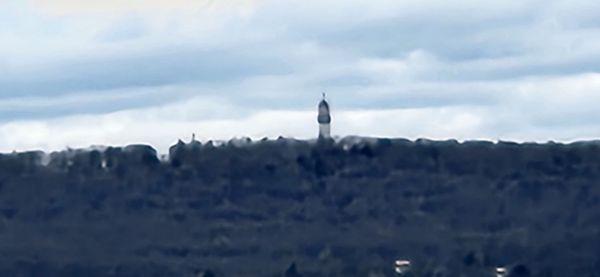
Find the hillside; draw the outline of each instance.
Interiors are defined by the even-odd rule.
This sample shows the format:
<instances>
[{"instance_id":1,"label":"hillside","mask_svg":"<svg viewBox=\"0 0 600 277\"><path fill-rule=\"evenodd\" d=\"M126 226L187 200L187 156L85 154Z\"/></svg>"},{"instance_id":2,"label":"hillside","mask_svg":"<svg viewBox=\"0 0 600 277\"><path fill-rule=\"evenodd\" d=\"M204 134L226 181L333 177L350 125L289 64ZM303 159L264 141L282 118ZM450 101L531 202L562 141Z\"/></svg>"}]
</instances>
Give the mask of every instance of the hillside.
<instances>
[{"instance_id":1,"label":"hillside","mask_svg":"<svg viewBox=\"0 0 600 277\"><path fill-rule=\"evenodd\" d=\"M501 265L511 268L513 276L598 276L600 267L600 142L530 144L444 141L346 138L340 141L320 143L287 139L252 142L241 140L221 144L179 143L171 148L169 158L161 161L150 146L138 145L91 150L73 150L51 153L31 152L0 155L0 276L394 276L393 263L396 259L410 259L413 264L412 276L493 276L493 268Z\"/></svg>"}]
</instances>

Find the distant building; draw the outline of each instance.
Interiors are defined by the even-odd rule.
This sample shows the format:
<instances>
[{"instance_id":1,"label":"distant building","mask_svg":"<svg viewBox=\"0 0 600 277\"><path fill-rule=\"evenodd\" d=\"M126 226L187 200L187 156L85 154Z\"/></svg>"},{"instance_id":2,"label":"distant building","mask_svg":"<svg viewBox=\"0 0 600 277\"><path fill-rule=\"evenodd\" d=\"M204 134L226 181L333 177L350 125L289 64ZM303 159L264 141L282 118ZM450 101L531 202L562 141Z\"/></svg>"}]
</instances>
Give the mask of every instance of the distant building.
<instances>
[{"instance_id":1,"label":"distant building","mask_svg":"<svg viewBox=\"0 0 600 277\"><path fill-rule=\"evenodd\" d=\"M319 139L327 139L331 138L330 129L331 118L330 113L330 108L328 103L325 98L325 94L323 94L323 97L318 106L318 112L319 134Z\"/></svg>"}]
</instances>

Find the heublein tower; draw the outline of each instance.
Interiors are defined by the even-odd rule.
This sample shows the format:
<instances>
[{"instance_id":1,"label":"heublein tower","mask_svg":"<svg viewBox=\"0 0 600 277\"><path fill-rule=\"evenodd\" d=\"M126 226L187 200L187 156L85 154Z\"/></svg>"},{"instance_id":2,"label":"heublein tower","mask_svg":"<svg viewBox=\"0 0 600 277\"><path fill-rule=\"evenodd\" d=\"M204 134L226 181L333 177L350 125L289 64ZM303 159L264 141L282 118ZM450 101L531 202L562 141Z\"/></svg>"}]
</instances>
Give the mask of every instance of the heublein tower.
<instances>
[{"instance_id":1,"label":"heublein tower","mask_svg":"<svg viewBox=\"0 0 600 277\"><path fill-rule=\"evenodd\" d=\"M325 97L325 93L323 93L323 97L321 101L319 102L318 107L318 116L317 120L319 125L319 134L318 138L321 139L327 139L331 138L330 129L331 118L329 105Z\"/></svg>"}]
</instances>

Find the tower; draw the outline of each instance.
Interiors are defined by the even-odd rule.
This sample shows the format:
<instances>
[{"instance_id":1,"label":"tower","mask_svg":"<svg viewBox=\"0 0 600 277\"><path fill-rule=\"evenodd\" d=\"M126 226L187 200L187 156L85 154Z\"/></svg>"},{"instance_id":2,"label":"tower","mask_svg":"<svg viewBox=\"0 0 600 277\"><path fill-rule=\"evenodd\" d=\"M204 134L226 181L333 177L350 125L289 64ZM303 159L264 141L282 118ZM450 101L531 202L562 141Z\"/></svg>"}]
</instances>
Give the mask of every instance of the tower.
<instances>
[{"instance_id":1,"label":"tower","mask_svg":"<svg viewBox=\"0 0 600 277\"><path fill-rule=\"evenodd\" d=\"M330 108L328 103L325 98L325 93L323 93L323 97L318 106L318 116L317 120L319 124L319 139L327 139L331 138L330 131L331 116L330 115Z\"/></svg>"}]
</instances>

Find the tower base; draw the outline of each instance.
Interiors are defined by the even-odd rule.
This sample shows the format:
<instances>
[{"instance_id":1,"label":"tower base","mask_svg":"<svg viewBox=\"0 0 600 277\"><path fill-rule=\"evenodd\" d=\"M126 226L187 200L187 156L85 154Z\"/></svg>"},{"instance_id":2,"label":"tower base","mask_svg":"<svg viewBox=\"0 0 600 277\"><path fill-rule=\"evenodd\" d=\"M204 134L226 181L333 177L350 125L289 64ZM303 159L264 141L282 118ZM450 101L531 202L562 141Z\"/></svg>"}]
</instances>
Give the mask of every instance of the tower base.
<instances>
[{"instance_id":1,"label":"tower base","mask_svg":"<svg viewBox=\"0 0 600 277\"><path fill-rule=\"evenodd\" d=\"M330 124L319 124L319 139L327 139L331 138L330 131Z\"/></svg>"}]
</instances>

